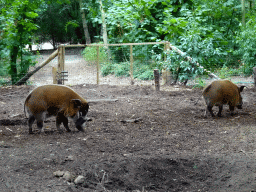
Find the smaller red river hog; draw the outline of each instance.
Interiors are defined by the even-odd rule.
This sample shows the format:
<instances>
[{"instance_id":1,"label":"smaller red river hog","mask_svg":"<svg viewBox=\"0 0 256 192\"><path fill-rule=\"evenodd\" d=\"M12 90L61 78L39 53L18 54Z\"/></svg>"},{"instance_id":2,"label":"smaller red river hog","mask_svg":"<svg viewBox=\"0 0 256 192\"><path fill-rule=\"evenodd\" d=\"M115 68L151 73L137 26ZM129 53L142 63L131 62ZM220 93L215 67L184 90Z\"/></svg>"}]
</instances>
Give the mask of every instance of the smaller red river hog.
<instances>
[{"instance_id":1,"label":"smaller red river hog","mask_svg":"<svg viewBox=\"0 0 256 192\"><path fill-rule=\"evenodd\" d=\"M239 87L230 81L228 80L217 80L215 81L214 81L204 89L203 94L207 107L206 112L209 111L213 118L214 116L214 112L213 114L212 107L215 106L219 106L219 111L217 115L218 115L220 118L223 107L224 104L228 104L231 112L232 117L234 113L234 108L237 107L238 109L242 109L242 100L241 93L243 90L245 86L243 86Z\"/></svg>"},{"instance_id":2,"label":"smaller red river hog","mask_svg":"<svg viewBox=\"0 0 256 192\"><path fill-rule=\"evenodd\" d=\"M85 121L85 117L89 109L89 105L88 105L87 101L80 96L74 91L70 88L66 86L62 85L45 85L36 88L28 95L25 101L24 108L24 112L29 114L28 122L29 128L29 134L33 133L32 130L32 125L36 119L37 123L37 126L40 132L41 132L43 126L43 122L45 121L47 117L56 116L56 126L59 132L61 132L60 126L61 122L69 133L70 131L68 124L68 116L75 122L76 128L80 131L84 131L83 126Z\"/></svg>"}]
</instances>

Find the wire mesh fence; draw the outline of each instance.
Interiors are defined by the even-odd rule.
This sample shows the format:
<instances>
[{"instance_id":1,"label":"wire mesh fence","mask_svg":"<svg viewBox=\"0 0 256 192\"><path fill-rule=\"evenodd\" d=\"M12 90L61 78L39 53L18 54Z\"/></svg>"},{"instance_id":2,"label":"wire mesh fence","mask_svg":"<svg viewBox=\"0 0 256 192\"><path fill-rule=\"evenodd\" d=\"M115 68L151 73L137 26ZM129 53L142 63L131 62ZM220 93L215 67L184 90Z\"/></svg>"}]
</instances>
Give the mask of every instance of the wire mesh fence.
<instances>
[{"instance_id":1,"label":"wire mesh fence","mask_svg":"<svg viewBox=\"0 0 256 192\"><path fill-rule=\"evenodd\" d=\"M153 75L153 70L157 67L157 63L155 60L155 56L158 54L163 54L164 50L164 43L130 43L128 44L112 44L104 46L105 45L91 45L86 48L83 53L85 59L89 64L87 65L93 65L97 67L97 63L100 73L100 79L96 81L98 81L102 84L125 84L148 83L148 84L152 83Z\"/></svg>"},{"instance_id":2,"label":"wire mesh fence","mask_svg":"<svg viewBox=\"0 0 256 192\"><path fill-rule=\"evenodd\" d=\"M63 70L68 72L68 77L65 78L68 80L63 83L67 85L88 84L107 84L118 85L141 84L153 84L153 72L157 65L154 58L155 56L163 53L164 49L164 43L141 43L139 44L110 44L106 46L99 44L95 44L85 47L65 46L64 66ZM53 60L33 75L29 80L29 84L40 85L49 84L53 84L53 67L58 68L58 57L55 57ZM37 64L35 67L31 67L29 71L33 71L36 68L51 55L54 50L43 52L40 55L36 56Z\"/></svg>"},{"instance_id":3,"label":"wire mesh fence","mask_svg":"<svg viewBox=\"0 0 256 192\"><path fill-rule=\"evenodd\" d=\"M75 45L64 45L65 49L64 60L64 67L63 71L67 71L68 77L65 78L68 80L63 83L67 85L88 84L97 84L124 85L137 84L150 85L154 84L153 77L153 73L154 69L159 67L159 58L164 61L165 57L164 50L168 49L166 42L159 42L155 43L138 43L116 44L112 44L106 45L100 44L82 45L79 46ZM53 67L58 68L59 60L56 56L52 61L45 66L30 77L28 83L36 85L53 84ZM34 70L54 52L54 50L48 50L46 51L40 51L40 55L34 56L37 63L34 67L30 67L30 71ZM0 68L0 83L11 81L8 71L7 65L2 62ZM189 80L188 84L196 84L196 80ZM252 83L252 78L247 81ZM162 79L160 84L163 84Z\"/></svg>"}]
</instances>

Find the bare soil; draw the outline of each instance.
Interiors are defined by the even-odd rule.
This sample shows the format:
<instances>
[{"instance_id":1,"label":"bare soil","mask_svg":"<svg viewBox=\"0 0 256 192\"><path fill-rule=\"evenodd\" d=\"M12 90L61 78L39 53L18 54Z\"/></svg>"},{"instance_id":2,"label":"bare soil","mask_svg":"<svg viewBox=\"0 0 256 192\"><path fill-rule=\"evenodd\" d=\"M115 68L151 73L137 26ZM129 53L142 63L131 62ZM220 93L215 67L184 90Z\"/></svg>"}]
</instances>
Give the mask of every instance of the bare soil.
<instances>
[{"instance_id":1,"label":"bare soil","mask_svg":"<svg viewBox=\"0 0 256 192\"><path fill-rule=\"evenodd\" d=\"M129 86L103 85L82 84L71 87L86 99L117 99L117 102L99 102L91 104L88 116L92 120L87 122L85 133L77 131L71 121L70 124L71 132L58 133L54 118L48 119L44 125L45 131L39 135L35 123L33 129L35 133L29 136L27 122L23 112L23 104L27 95L36 86L0 87L0 191L122 191L252 191L256 190L256 176L255 139L256 133L255 118L256 112L255 107L256 101L255 90L249 87L243 91L244 103L242 110L236 110L235 116L230 116L227 105L223 111L223 116L219 118L204 117L205 106L201 96L202 90L176 86L162 87L160 92L155 92L152 86L141 86L137 85ZM86 178L86 182L81 185L77 185L62 178L55 177L52 173L58 170L69 171L75 176L82 175Z\"/></svg>"}]
</instances>

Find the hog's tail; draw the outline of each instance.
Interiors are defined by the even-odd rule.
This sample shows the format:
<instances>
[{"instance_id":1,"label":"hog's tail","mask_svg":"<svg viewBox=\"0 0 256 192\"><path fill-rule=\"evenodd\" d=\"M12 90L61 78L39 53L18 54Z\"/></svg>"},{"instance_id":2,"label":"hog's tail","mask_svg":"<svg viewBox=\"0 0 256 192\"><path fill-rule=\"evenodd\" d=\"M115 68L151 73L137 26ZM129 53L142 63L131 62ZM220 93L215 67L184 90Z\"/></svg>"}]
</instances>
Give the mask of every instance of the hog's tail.
<instances>
[{"instance_id":1,"label":"hog's tail","mask_svg":"<svg viewBox=\"0 0 256 192\"><path fill-rule=\"evenodd\" d=\"M27 101L30 99L31 95L32 94L29 94L26 99L24 105L24 109L25 117L27 117L25 108L26 106Z\"/></svg>"}]
</instances>

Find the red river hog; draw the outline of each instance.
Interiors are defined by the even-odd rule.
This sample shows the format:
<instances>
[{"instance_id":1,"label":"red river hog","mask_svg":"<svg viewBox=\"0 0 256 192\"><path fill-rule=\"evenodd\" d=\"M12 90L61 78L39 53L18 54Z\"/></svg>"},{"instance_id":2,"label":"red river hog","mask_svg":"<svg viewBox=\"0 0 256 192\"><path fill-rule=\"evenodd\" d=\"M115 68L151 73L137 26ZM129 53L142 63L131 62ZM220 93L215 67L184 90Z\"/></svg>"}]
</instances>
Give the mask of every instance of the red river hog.
<instances>
[{"instance_id":1,"label":"red river hog","mask_svg":"<svg viewBox=\"0 0 256 192\"><path fill-rule=\"evenodd\" d=\"M232 117L234 113L234 108L237 107L238 109L242 109L242 100L241 93L243 90L245 86L243 86L239 87L230 81L228 80L216 80L206 87L203 92L203 96L205 100L207 107L206 111L207 111L207 109L214 118L214 114L211 107L215 106L219 106L219 111L217 115L221 116L222 109L224 104L228 104L231 112Z\"/></svg>"},{"instance_id":2,"label":"red river hog","mask_svg":"<svg viewBox=\"0 0 256 192\"><path fill-rule=\"evenodd\" d=\"M32 125L36 119L37 123L37 126L40 132L41 132L43 126L43 122L45 121L47 117L56 116L56 126L59 132L61 132L60 126L61 122L69 133L70 131L68 124L68 116L75 122L76 128L80 131L84 131L83 126L85 121L85 117L89 109L89 105L88 105L87 101L80 96L74 91L70 88L66 86L62 85L45 85L36 88L28 95L25 101L24 108L24 112L29 114L28 122L29 128L29 133L32 134Z\"/></svg>"}]
</instances>

